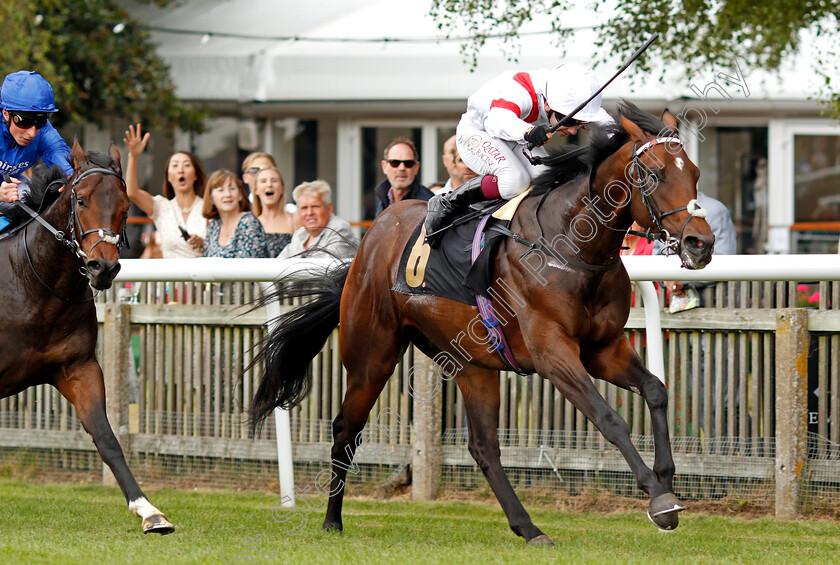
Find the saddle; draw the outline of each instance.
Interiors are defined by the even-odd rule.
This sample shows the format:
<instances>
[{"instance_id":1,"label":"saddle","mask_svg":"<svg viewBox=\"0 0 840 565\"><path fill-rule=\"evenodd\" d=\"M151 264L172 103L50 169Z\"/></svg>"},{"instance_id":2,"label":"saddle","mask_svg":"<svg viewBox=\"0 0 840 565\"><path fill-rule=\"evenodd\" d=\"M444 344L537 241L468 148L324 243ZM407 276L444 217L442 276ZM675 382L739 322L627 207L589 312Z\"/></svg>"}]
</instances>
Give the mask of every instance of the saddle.
<instances>
[{"instance_id":1,"label":"saddle","mask_svg":"<svg viewBox=\"0 0 840 565\"><path fill-rule=\"evenodd\" d=\"M500 241L507 236L519 237L509 231L508 226L518 205L527 196L527 192L510 201L499 200L472 205L467 212L455 219L450 227L445 229L440 245L433 249L425 240L425 218L421 219L408 241L401 257L398 276L392 290L405 294L433 295L453 299L478 308L481 321L487 330L489 339L497 353L510 370L523 375L531 374L519 366L508 343L493 306L493 297L490 292L493 253Z\"/></svg>"},{"instance_id":2,"label":"saddle","mask_svg":"<svg viewBox=\"0 0 840 565\"><path fill-rule=\"evenodd\" d=\"M455 218L443 234L440 245L433 249L425 242L425 229L423 220L416 226L401 255L399 274L391 290L404 294L431 295L453 299L472 306L476 306L476 294L488 297L488 289L491 283L492 254L504 235L505 230L493 229L499 227L507 228L519 203L525 198L527 192L509 201L499 199L471 205L468 209ZM471 253L476 237L479 251ZM477 232L481 223L481 232Z\"/></svg>"}]
</instances>

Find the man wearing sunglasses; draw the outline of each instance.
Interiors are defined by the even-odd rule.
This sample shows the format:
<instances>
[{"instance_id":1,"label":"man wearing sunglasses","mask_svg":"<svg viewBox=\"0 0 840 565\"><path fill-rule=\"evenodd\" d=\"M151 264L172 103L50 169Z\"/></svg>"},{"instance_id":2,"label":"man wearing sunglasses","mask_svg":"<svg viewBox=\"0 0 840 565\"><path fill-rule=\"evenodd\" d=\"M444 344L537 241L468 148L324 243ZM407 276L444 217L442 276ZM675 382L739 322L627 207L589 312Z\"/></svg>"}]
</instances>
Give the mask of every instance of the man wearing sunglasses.
<instances>
[{"instance_id":1,"label":"man wearing sunglasses","mask_svg":"<svg viewBox=\"0 0 840 565\"><path fill-rule=\"evenodd\" d=\"M534 145L533 155L547 155L542 147L553 135L568 136L594 122L610 123L612 119L601 107L601 95L596 96L561 127L552 133L548 130L569 114L600 88L593 71L577 63L565 63L553 69L528 72L509 71L487 82L467 100L467 109L456 128L456 145L461 159L478 176L448 194L439 194L429 201L426 222L426 233L431 234L444 227L457 212L476 202L501 198L510 199L524 192L535 177L545 170L544 166L531 164L522 150L528 144ZM429 238L429 242L434 248L441 238L437 235Z\"/></svg>"},{"instance_id":2,"label":"man wearing sunglasses","mask_svg":"<svg viewBox=\"0 0 840 565\"><path fill-rule=\"evenodd\" d=\"M376 198L376 217L390 205L406 199L419 199L427 202L434 195L429 189L421 185L418 180L419 164L418 154L415 145L410 139L403 137L397 137L385 149L381 165L383 171L387 178L375 188Z\"/></svg>"},{"instance_id":3,"label":"man wearing sunglasses","mask_svg":"<svg viewBox=\"0 0 840 565\"><path fill-rule=\"evenodd\" d=\"M7 75L0 88L0 106L5 127L0 127L0 172L5 180L0 185L0 230L6 227L21 210L12 203L20 199L32 207L33 203L27 202L28 191L21 184L20 175L41 160L49 167L58 166L68 175L73 172L69 147L49 122L50 115L58 111L55 107L53 88L39 73L32 71L19 71Z\"/></svg>"}]
</instances>

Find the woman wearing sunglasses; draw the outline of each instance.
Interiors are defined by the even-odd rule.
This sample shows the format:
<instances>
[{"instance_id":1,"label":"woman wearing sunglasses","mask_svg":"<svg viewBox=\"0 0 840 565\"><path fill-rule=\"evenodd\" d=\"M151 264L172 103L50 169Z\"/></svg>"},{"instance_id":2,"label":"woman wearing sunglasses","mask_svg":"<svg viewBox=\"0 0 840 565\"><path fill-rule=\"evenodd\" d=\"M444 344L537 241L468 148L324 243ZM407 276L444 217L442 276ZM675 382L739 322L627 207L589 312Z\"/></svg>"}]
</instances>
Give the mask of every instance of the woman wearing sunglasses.
<instances>
[{"instance_id":1,"label":"woman wearing sunglasses","mask_svg":"<svg viewBox=\"0 0 840 565\"><path fill-rule=\"evenodd\" d=\"M534 155L547 155L542 146L554 135L566 136L575 134L591 122L612 122L611 118L601 107L600 93L553 134L548 130L600 88L593 71L577 63L565 63L552 70L525 72L508 71L486 83L468 99L467 108L456 129L456 143L459 155L465 164L478 175L451 193L437 195L429 201L425 233L430 234L442 228L455 213L476 202L501 198L510 199L525 191L533 179L545 169L542 165L532 165L521 149L528 144L535 146ZM433 237L428 240L433 247L437 244L439 237Z\"/></svg>"},{"instance_id":2,"label":"woman wearing sunglasses","mask_svg":"<svg viewBox=\"0 0 840 565\"><path fill-rule=\"evenodd\" d=\"M265 168L270 167L277 167L276 161L270 154L262 152L253 152L246 156L241 166L242 172L242 180L247 194L251 195L254 191L254 180L256 173Z\"/></svg>"},{"instance_id":3,"label":"woman wearing sunglasses","mask_svg":"<svg viewBox=\"0 0 840 565\"><path fill-rule=\"evenodd\" d=\"M56 112L53 88L38 72L21 70L6 76L0 89L0 106L5 127L0 128L0 172L7 178L0 185L0 229L5 228L15 217L26 214L12 202L19 200L35 208L39 203L27 202L28 192L22 184L19 175L41 160L49 167L58 166L68 175L73 172L69 147L49 122L50 115Z\"/></svg>"}]
</instances>

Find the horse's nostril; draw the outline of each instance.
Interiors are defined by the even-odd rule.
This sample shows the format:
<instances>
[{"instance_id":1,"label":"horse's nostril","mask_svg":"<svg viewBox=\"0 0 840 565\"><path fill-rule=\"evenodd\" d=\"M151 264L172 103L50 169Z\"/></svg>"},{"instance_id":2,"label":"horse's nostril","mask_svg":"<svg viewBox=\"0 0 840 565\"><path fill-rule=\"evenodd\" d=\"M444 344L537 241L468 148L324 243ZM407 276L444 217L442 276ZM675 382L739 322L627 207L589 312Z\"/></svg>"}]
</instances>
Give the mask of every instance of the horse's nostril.
<instances>
[{"instance_id":1,"label":"horse's nostril","mask_svg":"<svg viewBox=\"0 0 840 565\"><path fill-rule=\"evenodd\" d=\"M96 276L102 273L103 267L102 263L98 260L92 260L87 262L86 267L89 274Z\"/></svg>"},{"instance_id":2,"label":"horse's nostril","mask_svg":"<svg viewBox=\"0 0 840 565\"><path fill-rule=\"evenodd\" d=\"M684 248L689 252L695 254L710 253L715 241L707 241L701 238L694 236L686 236L683 242Z\"/></svg>"}]
</instances>

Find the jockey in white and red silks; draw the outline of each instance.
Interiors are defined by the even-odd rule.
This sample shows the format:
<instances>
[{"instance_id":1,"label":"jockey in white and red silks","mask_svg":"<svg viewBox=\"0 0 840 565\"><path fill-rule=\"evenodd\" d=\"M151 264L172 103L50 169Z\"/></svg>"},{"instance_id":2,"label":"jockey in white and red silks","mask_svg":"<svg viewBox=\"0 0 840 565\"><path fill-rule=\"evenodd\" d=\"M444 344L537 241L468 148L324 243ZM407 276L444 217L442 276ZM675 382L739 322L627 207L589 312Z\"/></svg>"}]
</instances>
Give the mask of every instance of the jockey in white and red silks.
<instances>
[{"instance_id":1,"label":"jockey in white and red silks","mask_svg":"<svg viewBox=\"0 0 840 565\"><path fill-rule=\"evenodd\" d=\"M545 168L541 165L532 165L519 147L533 144L535 155L547 155L541 146L553 135L572 135L591 122L612 122L610 116L601 107L601 95L597 95L562 127L551 133L547 130L594 94L600 87L593 71L577 63L564 63L552 70L540 70L529 72L506 72L486 83L468 99L468 106L457 127L456 144L461 159L478 176L451 192L437 195L429 201L426 222L426 233L430 234L445 226L455 213L476 202L500 198L510 199L522 193ZM435 246L439 238L430 238L430 243Z\"/></svg>"}]
</instances>

